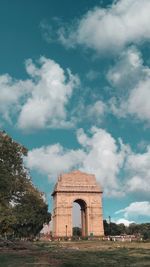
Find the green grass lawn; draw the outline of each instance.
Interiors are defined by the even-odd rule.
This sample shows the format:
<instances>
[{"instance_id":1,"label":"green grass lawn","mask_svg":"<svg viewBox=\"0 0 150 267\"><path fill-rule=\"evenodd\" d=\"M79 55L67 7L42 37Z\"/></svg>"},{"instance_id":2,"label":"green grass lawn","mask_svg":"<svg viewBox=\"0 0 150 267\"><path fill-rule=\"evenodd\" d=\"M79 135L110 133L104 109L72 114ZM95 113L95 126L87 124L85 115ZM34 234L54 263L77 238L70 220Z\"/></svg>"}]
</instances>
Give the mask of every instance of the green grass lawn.
<instances>
[{"instance_id":1,"label":"green grass lawn","mask_svg":"<svg viewBox=\"0 0 150 267\"><path fill-rule=\"evenodd\" d=\"M125 267L136 266L136 267L145 266L150 267L150 243L126 243L94 241L82 241L78 242L47 242L43 243L39 242L33 244L31 243L27 243L22 247L17 244L17 246L2 248L0 250L0 267L16 267L35 266L42 267L46 266L53 267L103 267L103 266L107 267L111 266L114 267L127 266Z\"/></svg>"}]
</instances>

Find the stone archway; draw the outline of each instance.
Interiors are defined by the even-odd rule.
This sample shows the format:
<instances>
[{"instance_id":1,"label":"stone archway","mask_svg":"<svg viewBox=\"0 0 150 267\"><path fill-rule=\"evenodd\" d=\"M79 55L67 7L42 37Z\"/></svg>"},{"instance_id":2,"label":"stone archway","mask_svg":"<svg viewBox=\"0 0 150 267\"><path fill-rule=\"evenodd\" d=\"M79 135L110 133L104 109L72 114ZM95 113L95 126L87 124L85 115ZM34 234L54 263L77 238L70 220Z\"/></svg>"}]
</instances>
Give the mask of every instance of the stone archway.
<instances>
[{"instance_id":1,"label":"stone archway","mask_svg":"<svg viewBox=\"0 0 150 267\"><path fill-rule=\"evenodd\" d=\"M61 175L59 177L52 194L53 198L53 236L57 238L60 237L72 237L72 210L73 202L77 202L81 208L81 213L82 219L81 217L82 229L82 236L103 236L104 234L103 226L102 207L102 191L99 185L96 181L95 175L87 174L79 171L75 171L70 173Z\"/></svg>"}]
</instances>

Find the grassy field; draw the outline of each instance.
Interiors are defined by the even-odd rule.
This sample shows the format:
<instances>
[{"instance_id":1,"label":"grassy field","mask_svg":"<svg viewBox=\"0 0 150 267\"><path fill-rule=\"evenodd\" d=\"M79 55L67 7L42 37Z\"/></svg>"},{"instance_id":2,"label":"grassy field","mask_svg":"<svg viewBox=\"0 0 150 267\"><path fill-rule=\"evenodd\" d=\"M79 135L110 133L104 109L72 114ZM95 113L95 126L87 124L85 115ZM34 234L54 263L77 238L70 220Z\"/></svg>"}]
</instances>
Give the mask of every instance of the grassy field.
<instances>
[{"instance_id":1,"label":"grassy field","mask_svg":"<svg viewBox=\"0 0 150 267\"><path fill-rule=\"evenodd\" d=\"M47 266L52 267L108 267L110 266L115 267L125 266L127 267L134 266L138 267L141 266L150 266L150 243L145 243L141 242L137 243L118 242L90 241L80 241L78 242L54 242L20 243L11 243L4 247L0 246L0 267L29 267L33 266L43 267Z\"/></svg>"}]
</instances>

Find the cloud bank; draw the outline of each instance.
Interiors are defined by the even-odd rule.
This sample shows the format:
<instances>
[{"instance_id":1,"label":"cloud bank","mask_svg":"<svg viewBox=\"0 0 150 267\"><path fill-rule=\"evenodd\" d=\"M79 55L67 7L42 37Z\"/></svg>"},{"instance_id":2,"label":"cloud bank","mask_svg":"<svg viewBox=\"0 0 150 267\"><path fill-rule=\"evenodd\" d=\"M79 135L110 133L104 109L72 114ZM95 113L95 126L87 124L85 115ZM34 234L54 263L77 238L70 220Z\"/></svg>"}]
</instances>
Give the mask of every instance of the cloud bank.
<instances>
[{"instance_id":1,"label":"cloud bank","mask_svg":"<svg viewBox=\"0 0 150 267\"><path fill-rule=\"evenodd\" d=\"M139 193L142 192L145 194L149 195L150 189L150 172L149 168L150 164L150 146L147 146L145 152L141 154L139 153L136 154L132 152L128 157L126 164L126 168L128 171L128 175L130 178L127 183L127 187L130 192L135 192Z\"/></svg>"},{"instance_id":2,"label":"cloud bank","mask_svg":"<svg viewBox=\"0 0 150 267\"><path fill-rule=\"evenodd\" d=\"M105 195L119 197L131 194L136 196L138 198L143 196L144 198L149 199L150 183L149 185L150 177L149 167L150 165L150 149L147 145L145 152L136 154L131 149L129 145L124 145L120 139L115 140L112 135L105 130L100 128L92 127L90 131L86 133L82 128L77 131L77 138L80 148L78 149L67 149L58 143L53 145L33 149L28 152L28 156L25 159L26 166L31 170L36 170L52 179L56 180L58 175L61 173L68 172L72 170L79 169L85 172L94 174L104 190Z\"/></svg>"},{"instance_id":3,"label":"cloud bank","mask_svg":"<svg viewBox=\"0 0 150 267\"><path fill-rule=\"evenodd\" d=\"M149 125L150 121L150 107L149 103L150 95L150 68L144 64L141 53L135 47L131 47L121 53L120 57L114 66L108 71L107 78L109 82L114 89L114 96L109 102L111 111L119 117L125 117L129 115L141 121L146 121Z\"/></svg>"},{"instance_id":4,"label":"cloud bank","mask_svg":"<svg viewBox=\"0 0 150 267\"><path fill-rule=\"evenodd\" d=\"M27 166L31 169L37 170L47 175L51 178L56 178L61 173L69 171L77 168L88 173L92 173L95 174L97 179L101 184L104 189L105 195L119 195L123 192L120 189L118 175L123 164L126 152L126 146L120 143L117 143L113 137L109 133L102 129L94 128L90 130L89 134L85 133L83 129L79 129L77 132L77 139L81 147L80 149L76 150L69 150L64 148L59 144L57 144L50 146L38 148L29 151L28 155L25 161Z\"/></svg>"},{"instance_id":5,"label":"cloud bank","mask_svg":"<svg viewBox=\"0 0 150 267\"><path fill-rule=\"evenodd\" d=\"M69 69L65 71L61 68L59 64L52 60L44 57L40 57L40 59L35 63L30 59L26 61L26 70L30 78L26 80L15 80L7 74L0 76L0 112L4 120L11 122L13 115L17 116L18 113L17 125L20 129L29 131L32 130L41 129L49 127L62 128L69 127L73 124L68 117L67 110L67 106L70 99L72 95L73 91L79 84L79 78L75 75L73 75Z\"/></svg>"},{"instance_id":6,"label":"cloud bank","mask_svg":"<svg viewBox=\"0 0 150 267\"><path fill-rule=\"evenodd\" d=\"M117 224L125 224L123 225L128 226L133 223L134 223L134 221L130 221L124 218L121 218L116 221L114 222Z\"/></svg>"},{"instance_id":7,"label":"cloud bank","mask_svg":"<svg viewBox=\"0 0 150 267\"><path fill-rule=\"evenodd\" d=\"M61 26L57 32L58 38L61 43L67 47L73 47L78 44L95 50L98 52L110 51L117 52L122 49L126 46L132 44L138 44L145 41L150 39L150 30L149 26L150 22L150 0L118 0L120 1L115 1L112 5L106 8L96 7L92 10L89 11L78 20L70 27L69 25L65 26Z\"/></svg>"},{"instance_id":8,"label":"cloud bank","mask_svg":"<svg viewBox=\"0 0 150 267\"><path fill-rule=\"evenodd\" d=\"M127 207L116 212L116 214L120 214L120 213L124 214L124 217L127 218L137 218L139 216L143 216L150 217L150 202L146 201L142 201L144 202L134 202L132 203L128 206Z\"/></svg>"}]
</instances>

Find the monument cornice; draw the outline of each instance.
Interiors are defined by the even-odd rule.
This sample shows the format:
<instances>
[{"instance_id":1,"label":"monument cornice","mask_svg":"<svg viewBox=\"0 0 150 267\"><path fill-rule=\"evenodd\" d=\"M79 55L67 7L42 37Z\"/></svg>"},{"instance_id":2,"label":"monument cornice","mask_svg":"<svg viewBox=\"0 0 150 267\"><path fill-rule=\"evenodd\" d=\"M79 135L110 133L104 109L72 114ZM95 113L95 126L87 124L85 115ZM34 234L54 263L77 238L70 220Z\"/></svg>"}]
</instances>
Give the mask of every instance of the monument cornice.
<instances>
[{"instance_id":1,"label":"monument cornice","mask_svg":"<svg viewBox=\"0 0 150 267\"><path fill-rule=\"evenodd\" d=\"M53 196L57 193L94 193L92 194L99 193L97 194L101 193L102 195L103 191L98 191L90 190L86 190L78 191L74 189L75 190L66 191L68 190L57 190L52 193L51 196Z\"/></svg>"}]
</instances>

